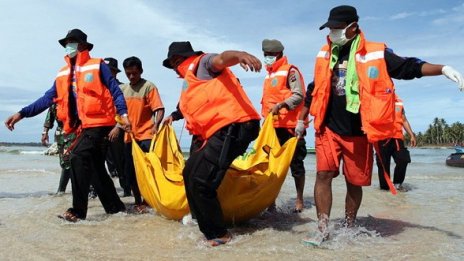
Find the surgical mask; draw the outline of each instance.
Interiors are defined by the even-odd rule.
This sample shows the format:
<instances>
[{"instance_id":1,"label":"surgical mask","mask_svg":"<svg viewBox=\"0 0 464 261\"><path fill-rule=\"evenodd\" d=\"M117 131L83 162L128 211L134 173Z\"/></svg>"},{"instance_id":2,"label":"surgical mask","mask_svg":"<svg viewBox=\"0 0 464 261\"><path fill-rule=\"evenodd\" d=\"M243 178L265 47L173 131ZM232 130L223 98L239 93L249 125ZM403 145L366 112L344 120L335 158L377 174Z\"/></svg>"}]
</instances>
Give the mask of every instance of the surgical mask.
<instances>
[{"instance_id":1,"label":"surgical mask","mask_svg":"<svg viewBox=\"0 0 464 261\"><path fill-rule=\"evenodd\" d=\"M66 54L71 58L73 58L77 55L78 51L78 43L68 43L67 45L66 43L65 50Z\"/></svg>"},{"instance_id":2,"label":"surgical mask","mask_svg":"<svg viewBox=\"0 0 464 261\"><path fill-rule=\"evenodd\" d=\"M343 29L330 29L329 38L332 43L339 46L342 46L352 39L353 37L349 39L347 38L346 37L346 32L347 28L351 26L354 22L353 22Z\"/></svg>"},{"instance_id":3,"label":"surgical mask","mask_svg":"<svg viewBox=\"0 0 464 261\"><path fill-rule=\"evenodd\" d=\"M264 56L264 60L263 61L265 65L270 66L276 62L276 58L278 57L275 56Z\"/></svg>"}]
</instances>

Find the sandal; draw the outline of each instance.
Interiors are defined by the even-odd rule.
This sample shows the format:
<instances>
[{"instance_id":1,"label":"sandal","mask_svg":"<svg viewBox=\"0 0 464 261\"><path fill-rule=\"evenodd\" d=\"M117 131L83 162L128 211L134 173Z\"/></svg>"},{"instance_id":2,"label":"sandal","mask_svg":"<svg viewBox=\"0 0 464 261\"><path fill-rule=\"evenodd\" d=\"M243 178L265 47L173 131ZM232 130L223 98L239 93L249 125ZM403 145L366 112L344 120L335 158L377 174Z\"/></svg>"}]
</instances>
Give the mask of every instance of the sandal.
<instances>
[{"instance_id":1,"label":"sandal","mask_svg":"<svg viewBox=\"0 0 464 261\"><path fill-rule=\"evenodd\" d=\"M70 211L68 210L69 211L65 211L62 215L58 215L58 217L66 221L70 222L75 223L81 220L80 219L80 218L76 216L78 215L76 215Z\"/></svg>"},{"instance_id":2,"label":"sandal","mask_svg":"<svg viewBox=\"0 0 464 261\"><path fill-rule=\"evenodd\" d=\"M310 232L306 237L302 239L302 243L307 246L316 246L316 247L320 246L323 242L328 240L329 236L329 234L327 231L323 232L322 232L318 230L316 231Z\"/></svg>"}]
</instances>

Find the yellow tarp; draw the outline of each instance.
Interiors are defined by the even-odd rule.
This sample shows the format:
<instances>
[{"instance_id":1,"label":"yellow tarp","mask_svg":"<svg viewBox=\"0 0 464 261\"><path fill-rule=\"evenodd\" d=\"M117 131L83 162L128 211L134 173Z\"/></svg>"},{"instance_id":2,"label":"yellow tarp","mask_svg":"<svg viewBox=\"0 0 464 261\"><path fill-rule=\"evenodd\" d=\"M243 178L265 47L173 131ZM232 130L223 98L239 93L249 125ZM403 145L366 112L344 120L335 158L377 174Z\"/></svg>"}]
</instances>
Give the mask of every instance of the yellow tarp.
<instances>
[{"instance_id":1,"label":"yellow tarp","mask_svg":"<svg viewBox=\"0 0 464 261\"><path fill-rule=\"evenodd\" d=\"M179 220L185 215L189 213L189 209L185 191L182 173L185 163L184 159L178 144L173 128L169 125L165 125L153 140L150 152L146 153L142 151L136 142L132 142L132 151L137 181L141 195L149 205L157 210L157 212L170 219Z\"/></svg>"},{"instance_id":2,"label":"yellow tarp","mask_svg":"<svg viewBox=\"0 0 464 261\"><path fill-rule=\"evenodd\" d=\"M294 137L290 139L281 147L277 138L273 125L271 116L266 118L258 137L250 151L234 160L218 190L218 197L222 207L225 220L230 223L240 222L254 217L258 215L274 202L278 195L285 179L297 144L297 139Z\"/></svg>"},{"instance_id":3,"label":"yellow tarp","mask_svg":"<svg viewBox=\"0 0 464 261\"><path fill-rule=\"evenodd\" d=\"M218 197L222 207L225 220L230 223L240 222L255 217L269 206L277 197L284 181L297 143L297 138L291 138L281 147L278 141L272 122L272 117L267 117L252 149L234 161L226 174L222 183L218 190ZM179 220L189 212L182 175L182 170L184 166L184 159L179 147L174 131L171 126L164 126L154 139L155 143L154 148L150 153L144 153L134 141L132 149L137 178L141 194L148 204L154 208L162 215L170 219Z\"/></svg>"}]
</instances>

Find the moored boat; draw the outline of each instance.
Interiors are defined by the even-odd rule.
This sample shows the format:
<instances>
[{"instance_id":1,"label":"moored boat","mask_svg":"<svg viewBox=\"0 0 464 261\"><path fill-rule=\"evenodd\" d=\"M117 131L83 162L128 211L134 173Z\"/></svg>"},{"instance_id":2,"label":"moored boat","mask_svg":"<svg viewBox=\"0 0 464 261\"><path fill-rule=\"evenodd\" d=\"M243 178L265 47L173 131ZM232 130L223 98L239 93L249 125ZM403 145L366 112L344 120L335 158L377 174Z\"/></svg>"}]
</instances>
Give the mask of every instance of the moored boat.
<instances>
[{"instance_id":1,"label":"moored boat","mask_svg":"<svg viewBox=\"0 0 464 261\"><path fill-rule=\"evenodd\" d=\"M464 167L464 152L461 152L457 153L453 153L447 157L446 161L446 165L454 167Z\"/></svg>"},{"instance_id":2,"label":"moored boat","mask_svg":"<svg viewBox=\"0 0 464 261\"><path fill-rule=\"evenodd\" d=\"M464 153L464 147L460 146L457 146L457 144L454 148L456 151L456 153Z\"/></svg>"}]
</instances>

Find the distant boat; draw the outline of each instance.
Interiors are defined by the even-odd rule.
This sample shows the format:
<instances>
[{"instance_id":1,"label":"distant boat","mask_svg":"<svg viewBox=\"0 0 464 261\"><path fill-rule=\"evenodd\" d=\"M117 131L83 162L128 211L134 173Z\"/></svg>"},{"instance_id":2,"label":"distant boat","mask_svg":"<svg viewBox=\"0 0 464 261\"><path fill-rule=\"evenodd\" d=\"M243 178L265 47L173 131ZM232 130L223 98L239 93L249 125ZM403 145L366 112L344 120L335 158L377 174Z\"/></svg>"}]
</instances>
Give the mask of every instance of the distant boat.
<instances>
[{"instance_id":1,"label":"distant boat","mask_svg":"<svg viewBox=\"0 0 464 261\"><path fill-rule=\"evenodd\" d=\"M316 147L307 147L306 150L307 148L307 153L310 154L315 154L316 153L315 148Z\"/></svg>"},{"instance_id":2,"label":"distant boat","mask_svg":"<svg viewBox=\"0 0 464 261\"><path fill-rule=\"evenodd\" d=\"M446 161L446 165L454 167L464 167L464 152L460 152L462 153L453 153L447 157Z\"/></svg>"},{"instance_id":3,"label":"distant boat","mask_svg":"<svg viewBox=\"0 0 464 261\"><path fill-rule=\"evenodd\" d=\"M454 148L456 151L456 153L464 153L464 147L460 146L457 146L457 144Z\"/></svg>"}]
</instances>

